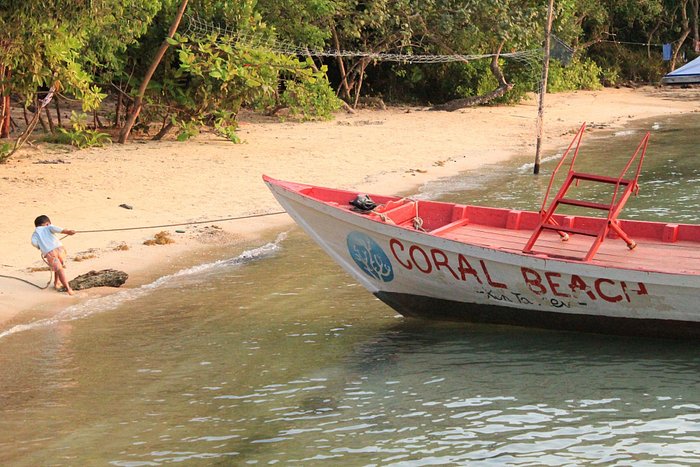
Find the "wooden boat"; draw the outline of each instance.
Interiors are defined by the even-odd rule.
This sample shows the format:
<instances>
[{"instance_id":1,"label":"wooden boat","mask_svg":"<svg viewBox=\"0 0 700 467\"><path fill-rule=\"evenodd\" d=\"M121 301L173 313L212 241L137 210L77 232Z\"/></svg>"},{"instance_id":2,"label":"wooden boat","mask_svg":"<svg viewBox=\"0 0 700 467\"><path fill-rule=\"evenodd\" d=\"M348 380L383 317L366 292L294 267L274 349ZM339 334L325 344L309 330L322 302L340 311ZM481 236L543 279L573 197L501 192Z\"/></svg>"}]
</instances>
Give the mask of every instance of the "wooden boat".
<instances>
[{"instance_id":1,"label":"wooden boat","mask_svg":"<svg viewBox=\"0 0 700 467\"><path fill-rule=\"evenodd\" d=\"M350 203L357 203L360 193L263 178L284 209L337 263L378 298L405 316L435 319L518 325L605 333L684 337L700 337L700 225L622 220L617 218L629 196L635 194L649 135L645 136L619 176L614 177L578 172L574 169L585 124L572 142L553 173L541 211L536 212L410 199L392 196L369 195L370 209L361 210ZM608 186L611 190L610 201L604 203L572 197L578 183ZM569 169L558 193L547 203L555 176L576 143ZM562 205L602 213L602 216L557 214Z\"/></svg>"}]
</instances>

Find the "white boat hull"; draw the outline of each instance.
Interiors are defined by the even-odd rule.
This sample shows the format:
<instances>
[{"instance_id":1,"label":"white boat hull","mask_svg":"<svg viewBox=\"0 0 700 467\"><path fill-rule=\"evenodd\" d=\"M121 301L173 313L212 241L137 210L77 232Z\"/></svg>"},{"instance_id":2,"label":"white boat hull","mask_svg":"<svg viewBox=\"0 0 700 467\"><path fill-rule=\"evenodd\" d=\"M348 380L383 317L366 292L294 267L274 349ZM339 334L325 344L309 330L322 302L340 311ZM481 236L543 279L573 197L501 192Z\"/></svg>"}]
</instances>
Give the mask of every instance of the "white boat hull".
<instances>
[{"instance_id":1,"label":"white boat hull","mask_svg":"<svg viewBox=\"0 0 700 467\"><path fill-rule=\"evenodd\" d=\"M327 204L272 183L267 183L279 202L290 215L337 263L373 294L403 315L433 319L524 325L548 328L662 336L700 336L700 310L697 305L700 277L695 275L672 274L603 267L588 263L555 260L531 255L517 254L463 243L377 221Z\"/></svg>"}]
</instances>

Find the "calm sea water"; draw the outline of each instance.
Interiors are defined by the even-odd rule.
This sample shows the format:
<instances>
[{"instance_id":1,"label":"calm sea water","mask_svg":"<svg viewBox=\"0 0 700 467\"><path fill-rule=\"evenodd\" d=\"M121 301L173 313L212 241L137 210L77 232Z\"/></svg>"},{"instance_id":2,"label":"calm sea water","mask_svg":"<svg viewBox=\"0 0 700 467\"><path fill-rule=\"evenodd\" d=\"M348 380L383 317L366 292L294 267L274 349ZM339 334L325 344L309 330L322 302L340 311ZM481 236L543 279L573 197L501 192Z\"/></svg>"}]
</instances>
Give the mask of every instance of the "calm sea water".
<instances>
[{"instance_id":1,"label":"calm sea water","mask_svg":"<svg viewBox=\"0 0 700 467\"><path fill-rule=\"evenodd\" d=\"M142 287L69 308L53 318L0 331L0 465L275 465L484 465L676 465L700 463L700 356L697 342L626 338L492 326L431 323L401 318L342 273L305 235L295 228L265 244L221 251L223 260L189 269ZM639 122L625 132L587 139L581 162L613 169L610 154L630 155L647 127L653 134L639 197L630 201L626 217L700 222L700 165L695 152L700 116ZM493 167L425 186L421 196L537 210L548 177L532 178L528 157L505 166Z\"/></svg>"}]
</instances>

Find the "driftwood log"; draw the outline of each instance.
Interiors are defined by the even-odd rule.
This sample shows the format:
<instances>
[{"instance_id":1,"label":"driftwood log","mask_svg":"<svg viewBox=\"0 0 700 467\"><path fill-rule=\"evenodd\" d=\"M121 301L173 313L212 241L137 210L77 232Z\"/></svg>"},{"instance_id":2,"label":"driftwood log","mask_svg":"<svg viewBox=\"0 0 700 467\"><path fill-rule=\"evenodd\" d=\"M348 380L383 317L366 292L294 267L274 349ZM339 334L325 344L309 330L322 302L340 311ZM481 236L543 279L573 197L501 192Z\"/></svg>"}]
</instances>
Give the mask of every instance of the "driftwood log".
<instances>
[{"instance_id":1,"label":"driftwood log","mask_svg":"<svg viewBox=\"0 0 700 467\"><path fill-rule=\"evenodd\" d=\"M106 270L95 271L91 271L85 274L80 275L70 281L69 284L73 290L81 290L96 287L119 287L125 283L128 277L128 274L122 271L111 269L104 269Z\"/></svg>"}]
</instances>

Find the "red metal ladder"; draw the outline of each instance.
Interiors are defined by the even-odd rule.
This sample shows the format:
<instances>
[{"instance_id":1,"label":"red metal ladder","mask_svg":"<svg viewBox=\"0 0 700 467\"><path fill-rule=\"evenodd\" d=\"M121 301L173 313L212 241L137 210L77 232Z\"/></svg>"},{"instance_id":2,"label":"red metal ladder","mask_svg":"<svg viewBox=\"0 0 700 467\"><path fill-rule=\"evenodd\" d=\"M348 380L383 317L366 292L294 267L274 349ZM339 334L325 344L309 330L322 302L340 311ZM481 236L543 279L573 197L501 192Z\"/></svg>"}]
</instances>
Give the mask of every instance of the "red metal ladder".
<instances>
[{"instance_id":1,"label":"red metal ladder","mask_svg":"<svg viewBox=\"0 0 700 467\"><path fill-rule=\"evenodd\" d=\"M618 177L613 177L574 171L574 164L579 152L580 143L586 127L585 122L572 141L552 174L540 211L541 218L532 235L523 249L523 253L534 253L533 248L539 237L544 230L550 230L558 232L564 241L568 240L568 234L575 234L594 237L593 243L585 256L580 259L587 261L593 258L602 243L611 230L627 243L628 249L634 249L637 245L621 228L617 219L625 204L632 193L637 194L639 189L637 181L639 176L648 144L649 134L648 131ZM559 225L553 217L557 209L562 205L576 206L594 210L607 211L607 219L600 228L580 228L573 226ZM565 197L573 184L577 185L581 180L589 182L614 185L614 190L610 204ZM569 171L560 189L549 206L544 209L556 174L571 150L575 142L576 146L570 165ZM635 173L632 178L625 178L630 167L639 155L639 159Z\"/></svg>"}]
</instances>

